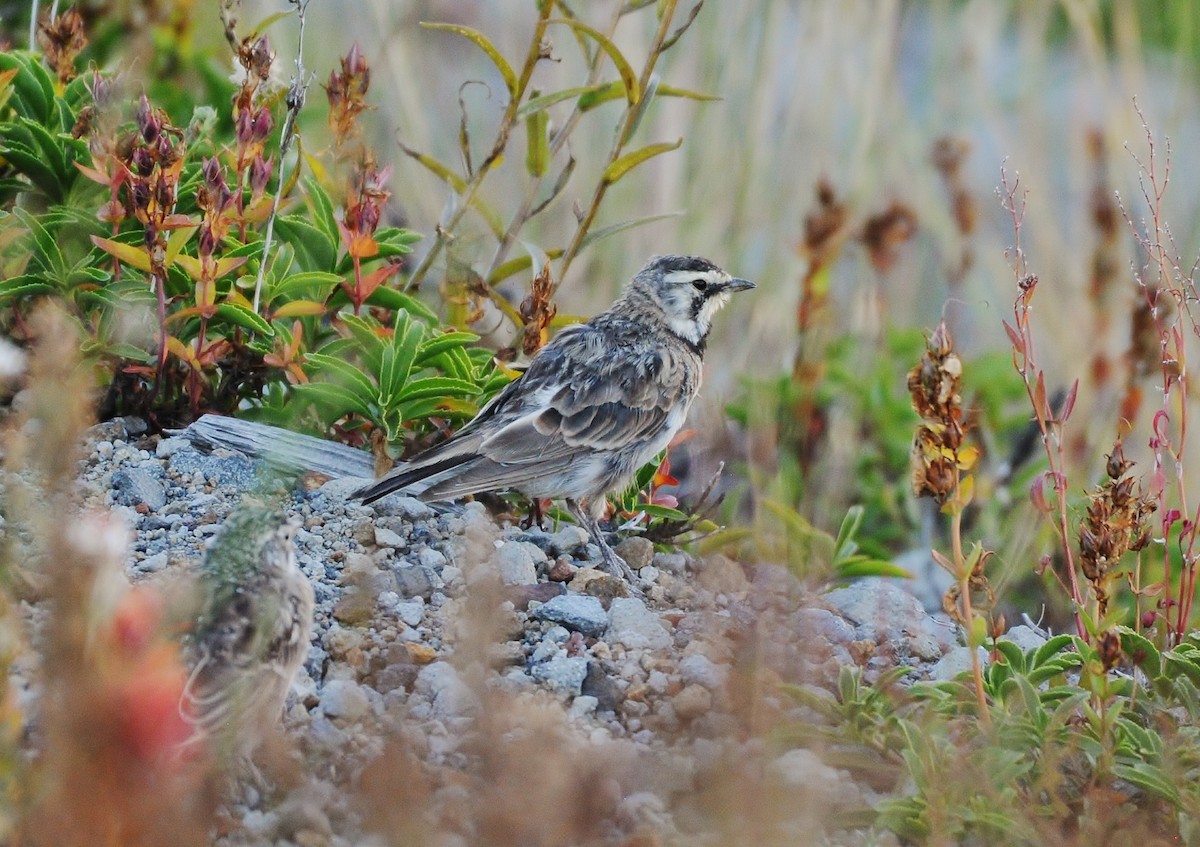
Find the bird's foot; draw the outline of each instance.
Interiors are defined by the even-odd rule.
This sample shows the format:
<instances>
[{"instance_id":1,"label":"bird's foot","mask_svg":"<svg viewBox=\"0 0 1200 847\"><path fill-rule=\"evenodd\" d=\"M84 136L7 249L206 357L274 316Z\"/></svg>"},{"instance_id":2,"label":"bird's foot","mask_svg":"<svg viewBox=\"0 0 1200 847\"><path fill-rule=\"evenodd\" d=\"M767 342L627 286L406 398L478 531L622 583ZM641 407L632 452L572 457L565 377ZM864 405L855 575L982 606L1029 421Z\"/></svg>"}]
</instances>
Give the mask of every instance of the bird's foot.
<instances>
[{"instance_id":1,"label":"bird's foot","mask_svg":"<svg viewBox=\"0 0 1200 847\"><path fill-rule=\"evenodd\" d=\"M628 587L631 593L638 597L644 597L644 584L637 574L622 557L618 555L606 544L601 549L604 570L623 581Z\"/></svg>"}]
</instances>

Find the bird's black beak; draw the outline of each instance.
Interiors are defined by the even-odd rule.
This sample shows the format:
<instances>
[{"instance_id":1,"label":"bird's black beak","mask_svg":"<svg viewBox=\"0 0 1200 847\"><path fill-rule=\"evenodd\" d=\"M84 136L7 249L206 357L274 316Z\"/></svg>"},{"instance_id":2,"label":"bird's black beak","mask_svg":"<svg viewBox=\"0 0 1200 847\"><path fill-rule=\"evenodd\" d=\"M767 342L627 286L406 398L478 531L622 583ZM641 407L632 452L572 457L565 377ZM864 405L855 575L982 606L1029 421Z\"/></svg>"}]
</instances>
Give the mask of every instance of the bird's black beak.
<instances>
[{"instance_id":1,"label":"bird's black beak","mask_svg":"<svg viewBox=\"0 0 1200 847\"><path fill-rule=\"evenodd\" d=\"M731 291L739 291L751 289L757 287L754 283L748 280L739 278L731 278L726 284L726 288Z\"/></svg>"}]
</instances>

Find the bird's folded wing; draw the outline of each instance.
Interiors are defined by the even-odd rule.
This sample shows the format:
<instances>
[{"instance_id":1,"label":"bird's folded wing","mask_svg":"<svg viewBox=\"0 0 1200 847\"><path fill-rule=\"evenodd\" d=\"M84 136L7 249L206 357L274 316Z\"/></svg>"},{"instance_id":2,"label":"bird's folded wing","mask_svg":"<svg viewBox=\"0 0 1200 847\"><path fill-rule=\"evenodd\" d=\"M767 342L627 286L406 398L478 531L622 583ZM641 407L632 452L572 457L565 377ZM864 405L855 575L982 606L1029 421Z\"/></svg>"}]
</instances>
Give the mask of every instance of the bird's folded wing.
<instances>
[{"instance_id":1,"label":"bird's folded wing","mask_svg":"<svg viewBox=\"0 0 1200 847\"><path fill-rule=\"evenodd\" d=\"M647 397L615 382L563 386L552 395L545 406L532 409L480 443L479 452L488 458L504 464L551 461L590 451L617 450L653 437L666 424L672 403L664 394Z\"/></svg>"}]
</instances>

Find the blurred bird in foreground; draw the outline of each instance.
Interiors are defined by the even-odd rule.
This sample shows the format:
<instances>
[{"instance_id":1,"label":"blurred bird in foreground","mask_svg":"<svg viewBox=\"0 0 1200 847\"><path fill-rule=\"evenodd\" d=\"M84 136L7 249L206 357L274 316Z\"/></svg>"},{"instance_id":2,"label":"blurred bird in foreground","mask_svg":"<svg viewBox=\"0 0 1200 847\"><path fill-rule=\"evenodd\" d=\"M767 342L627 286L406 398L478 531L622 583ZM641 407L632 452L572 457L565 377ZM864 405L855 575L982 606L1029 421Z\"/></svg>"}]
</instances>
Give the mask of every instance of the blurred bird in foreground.
<instances>
[{"instance_id":1,"label":"blurred bird in foreground","mask_svg":"<svg viewBox=\"0 0 1200 847\"><path fill-rule=\"evenodd\" d=\"M597 523L605 511L608 494L628 486L638 469L662 453L682 425L701 382L703 354L713 318L735 292L755 287L750 281L734 278L704 258L671 255L652 258L634 277L619 299L607 310L586 323L563 330L534 356L526 371L497 394L456 435L353 494L369 503L395 491L406 491L426 501L448 500L489 491L514 489L532 498L561 498L600 549L606 569L634 583L634 572L608 546Z\"/></svg>"},{"instance_id":2,"label":"blurred bird in foreground","mask_svg":"<svg viewBox=\"0 0 1200 847\"><path fill-rule=\"evenodd\" d=\"M217 752L247 760L280 719L286 696L296 672L307 656L313 620L314 594L312 585L297 565L293 540L294 529L277 510L246 504L228 517L207 553L200 580L203 594L195 628L186 641L185 654L191 671L180 702L180 709L195 731L189 744L206 738L213 742Z\"/></svg>"}]
</instances>

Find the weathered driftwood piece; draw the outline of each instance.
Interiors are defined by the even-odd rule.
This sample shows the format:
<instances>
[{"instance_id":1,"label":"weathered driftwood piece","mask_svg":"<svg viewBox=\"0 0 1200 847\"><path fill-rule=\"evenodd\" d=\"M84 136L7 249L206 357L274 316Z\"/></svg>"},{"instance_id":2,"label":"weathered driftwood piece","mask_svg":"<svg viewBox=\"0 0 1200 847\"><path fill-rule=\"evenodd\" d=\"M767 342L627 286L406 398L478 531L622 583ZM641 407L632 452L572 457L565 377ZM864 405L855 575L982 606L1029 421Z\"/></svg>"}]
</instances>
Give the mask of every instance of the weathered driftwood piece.
<instances>
[{"instance_id":1,"label":"weathered driftwood piece","mask_svg":"<svg viewBox=\"0 0 1200 847\"><path fill-rule=\"evenodd\" d=\"M348 446L293 432L266 424L209 414L173 434L188 439L198 446L207 449L219 447L235 450L251 457L260 459L272 466L290 472L317 472L334 478L347 477L374 477L373 460L369 453Z\"/></svg>"}]
</instances>

